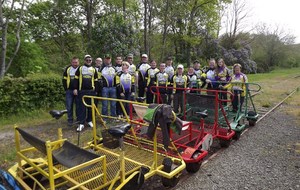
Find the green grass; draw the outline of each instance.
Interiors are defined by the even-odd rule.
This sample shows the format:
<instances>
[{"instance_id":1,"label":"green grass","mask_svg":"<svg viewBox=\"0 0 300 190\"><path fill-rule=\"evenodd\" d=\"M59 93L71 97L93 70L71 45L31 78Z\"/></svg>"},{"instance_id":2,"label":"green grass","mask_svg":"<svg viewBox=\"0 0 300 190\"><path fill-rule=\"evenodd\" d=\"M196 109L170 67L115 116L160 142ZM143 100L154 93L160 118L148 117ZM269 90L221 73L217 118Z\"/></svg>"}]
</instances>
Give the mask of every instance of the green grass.
<instances>
[{"instance_id":1,"label":"green grass","mask_svg":"<svg viewBox=\"0 0 300 190\"><path fill-rule=\"evenodd\" d=\"M5 117L1 117L0 120L0 131L6 130L11 128L14 126L12 125L25 126L36 125L48 121L52 120L51 115L50 117L49 111L52 109L41 109L37 110L29 111L25 113L20 113L13 115ZM64 109L64 105L57 105L54 109L59 109L57 110Z\"/></svg>"}]
</instances>

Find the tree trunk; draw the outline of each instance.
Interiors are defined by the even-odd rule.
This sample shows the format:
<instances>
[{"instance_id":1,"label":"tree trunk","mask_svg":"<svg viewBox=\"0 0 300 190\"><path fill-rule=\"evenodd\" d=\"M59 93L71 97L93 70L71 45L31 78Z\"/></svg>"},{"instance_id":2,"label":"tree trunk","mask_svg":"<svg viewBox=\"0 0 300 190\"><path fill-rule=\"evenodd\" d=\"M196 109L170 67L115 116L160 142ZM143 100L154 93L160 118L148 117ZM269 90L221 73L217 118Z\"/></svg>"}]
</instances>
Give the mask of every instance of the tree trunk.
<instances>
[{"instance_id":1,"label":"tree trunk","mask_svg":"<svg viewBox=\"0 0 300 190\"><path fill-rule=\"evenodd\" d=\"M92 38L92 19L93 21L92 13L93 15L92 10L92 6L93 0L87 0L87 17L86 15L87 23L87 41L88 47L89 49Z\"/></svg>"},{"instance_id":2,"label":"tree trunk","mask_svg":"<svg viewBox=\"0 0 300 190\"><path fill-rule=\"evenodd\" d=\"M124 0L122 1L123 5L123 17L125 21L126 18L126 0Z\"/></svg>"},{"instance_id":3,"label":"tree trunk","mask_svg":"<svg viewBox=\"0 0 300 190\"><path fill-rule=\"evenodd\" d=\"M6 61L5 63L6 58L6 54L7 40L7 25L8 24L4 23L3 18L2 5L2 1L0 0L0 6L1 4L0 13L0 23L2 27L2 34L1 39L2 37L1 55L1 61L0 59L1 63L0 78L1 79L4 77L6 68L5 65L6 67Z\"/></svg>"},{"instance_id":4,"label":"tree trunk","mask_svg":"<svg viewBox=\"0 0 300 190\"><path fill-rule=\"evenodd\" d=\"M23 0L22 3L21 7L20 14L17 26L16 36L17 42L15 48L15 50L6 67L5 72L7 72L11 65L19 50L21 41L20 37L21 21L23 16L24 10L24 8L25 0Z\"/></svg>"},{"instance_id":5,"label":"tree trunk","mask_svg":"<svg viewBox=\"0 0 300 190\"><path fill-rule=\"evenodd\" d=\"M167 0L166 3L164 15L164 22L163 29L162 44L161 58L160 58L162 61L164 56L165 58L165 54L166 42L167 36L168 22L167 20L168 16L169 0Z\"/></svg>"},{"instance_id":6,"label":"tree trunk","mask_svg":"<svg viewBox=\"0 0 300 190\"><path fill-rule=\"evenodd\" d=\"M147 16L147 12L148 0L144 0L144 24L143 22L144 26L144 51L147 53L149 51L148 46L148 31Z\"/></svg>"}]
</instances>

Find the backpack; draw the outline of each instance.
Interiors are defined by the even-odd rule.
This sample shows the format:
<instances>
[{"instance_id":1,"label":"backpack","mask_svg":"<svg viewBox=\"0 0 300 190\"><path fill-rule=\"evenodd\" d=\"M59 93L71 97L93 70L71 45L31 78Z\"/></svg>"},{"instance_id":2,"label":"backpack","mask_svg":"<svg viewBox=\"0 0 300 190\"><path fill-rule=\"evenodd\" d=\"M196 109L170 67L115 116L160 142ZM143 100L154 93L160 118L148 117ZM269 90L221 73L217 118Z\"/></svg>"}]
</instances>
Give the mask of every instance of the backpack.
<instances>
[{"instance_id":1,"label":"backpack","mask_svg":"<svg viewBox=\"0 0 300 190\"><path fill-rule=\"evenodd\" d=\"M20 188L14 178L7 172L0 169L0 190L20 190Z\"/></svg>"}]
</instances>

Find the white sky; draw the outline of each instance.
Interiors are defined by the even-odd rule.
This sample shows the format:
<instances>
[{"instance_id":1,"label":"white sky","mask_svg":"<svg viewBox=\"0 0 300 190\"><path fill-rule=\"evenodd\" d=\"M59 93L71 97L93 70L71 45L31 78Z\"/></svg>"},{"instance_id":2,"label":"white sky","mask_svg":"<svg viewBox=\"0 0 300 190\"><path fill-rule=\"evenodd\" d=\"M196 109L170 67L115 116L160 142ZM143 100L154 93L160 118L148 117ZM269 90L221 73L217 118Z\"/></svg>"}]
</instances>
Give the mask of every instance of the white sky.
<instances>
[{"instance_id":1,"label":"white sky","mask_svg":"<svg viewBox=\"0 0 300 190\"><path fill-rule=\"evenodd\" d=\"M246 0L247 7L249 7L250 13L249 23L253 26L260 22L265 23L272 26L278 26L284 30L284 31L289 33L296 37L295 43L300 43L300 0Z\"/></svg>"}]
</instances>

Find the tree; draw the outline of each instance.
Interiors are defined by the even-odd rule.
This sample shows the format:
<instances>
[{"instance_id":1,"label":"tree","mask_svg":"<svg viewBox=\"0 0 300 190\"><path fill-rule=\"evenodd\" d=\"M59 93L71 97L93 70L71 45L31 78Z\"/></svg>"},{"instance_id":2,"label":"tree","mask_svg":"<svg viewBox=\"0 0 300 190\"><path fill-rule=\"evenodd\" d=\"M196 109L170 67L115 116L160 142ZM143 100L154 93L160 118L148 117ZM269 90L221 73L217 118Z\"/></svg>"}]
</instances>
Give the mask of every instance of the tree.
<instances>
[{"instance_id":1,"label":"tree","mask_svg":"<svg viewBox=\"0 0 300 190\"><path fill-rule=\"evenodd\" d=\"M254 51L253 56L254 60L258 62L258 66L259 72L268 72L276 66L280 66L286 61L287 57L287 51L289 46L294 43L294 36L286 32L278 26L273 29L265 24L261 24L256 26L257 34L252 35L254 36L254 40L252 44Z\"/></svg>"},{"instance_id":2,"label":"tree","mask_svg":"<svg viewBox=\"0 0 300 190\"><path fill-rule=\"evenodd\" d=\"M14 0L10 2L5 3L5 1L0 0L0 18L1 34L2 32L1 39L1 50L0 63L1 67L0 68L0 79L2 79L12 64L14 59L19 51L21 40L20 38L21 22L23 18L23 14L25 5L25 0L20 1L22 2L17 2ZM8 30L13 33L14 30L15 34L16 40L14 49L12 54L8 59L7 54L7 50L8 28L9 26L13 28L13 29ZM16 17L17 19L15 20L12 18Z\"/></svg>"}]
</instances>

